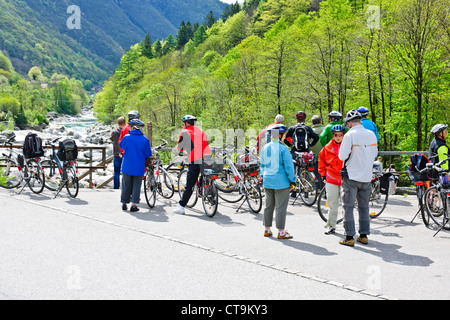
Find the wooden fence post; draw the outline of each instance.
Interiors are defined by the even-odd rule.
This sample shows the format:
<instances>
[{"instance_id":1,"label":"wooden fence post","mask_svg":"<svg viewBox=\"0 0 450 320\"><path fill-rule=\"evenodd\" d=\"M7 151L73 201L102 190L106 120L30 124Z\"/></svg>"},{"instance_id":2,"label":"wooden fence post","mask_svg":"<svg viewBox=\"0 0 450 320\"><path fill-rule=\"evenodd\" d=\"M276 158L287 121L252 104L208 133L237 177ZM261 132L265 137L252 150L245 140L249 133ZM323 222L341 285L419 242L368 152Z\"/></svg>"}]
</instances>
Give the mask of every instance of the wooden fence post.
<instances>
[{"instance_id":1,"label":"wooden fence post","mask_svg":"<svg viewBox=\"0 0 450 320\"><path fill-rule=\"evenodd\" d=\"M147 130L148 138L150 142L150 145L152 145L152 139L153 133L152 122L148 122L147 125Z\"/></svg>"}]
</instances>

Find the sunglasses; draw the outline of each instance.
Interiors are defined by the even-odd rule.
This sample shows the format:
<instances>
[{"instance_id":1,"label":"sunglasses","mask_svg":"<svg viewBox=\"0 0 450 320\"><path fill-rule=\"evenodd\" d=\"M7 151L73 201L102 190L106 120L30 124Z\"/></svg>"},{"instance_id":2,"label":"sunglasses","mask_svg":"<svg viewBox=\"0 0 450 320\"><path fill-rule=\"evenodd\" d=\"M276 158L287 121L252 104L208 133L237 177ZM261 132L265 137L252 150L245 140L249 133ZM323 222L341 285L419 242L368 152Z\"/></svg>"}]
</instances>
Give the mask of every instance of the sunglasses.
<instances>
[{"instance_id":1,"label":"sunglasses","mask_svg":"<svg viewBox=\"0 0 450 320\"><path fill-rule=\"evenodd\" d=\"M333 134L334 137L342 137L345 135L342 133L338 134Z\"/></svg>"}]
</instances>

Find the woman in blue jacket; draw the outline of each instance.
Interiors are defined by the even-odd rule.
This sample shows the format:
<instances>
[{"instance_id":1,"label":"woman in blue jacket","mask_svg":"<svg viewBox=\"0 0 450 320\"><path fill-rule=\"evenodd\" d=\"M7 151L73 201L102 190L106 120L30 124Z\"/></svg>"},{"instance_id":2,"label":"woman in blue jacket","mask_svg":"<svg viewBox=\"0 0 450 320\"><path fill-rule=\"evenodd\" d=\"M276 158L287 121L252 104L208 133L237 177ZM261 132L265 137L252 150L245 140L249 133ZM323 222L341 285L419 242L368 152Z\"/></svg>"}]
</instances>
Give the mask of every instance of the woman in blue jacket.
<instances>
[{"instance_id":1,"label":"woman in blue jacket","mask_svg":"<svg viewBox=\"0 0 450 320\"><path fill-rule=\"evenodd\" d=\"M265 231L263 236L268 237L272 236L271 228L273 219L273 213L276 209L276 226L278 230L278 239L289 239L293 237L285 230L286 212L289 200L289 193L295 186L296 177L292 157L288 147L280 141L287 129L284 125L277 124L267 129L271 136L271 142L265 145L261 152L261 165L260 174L263 179L263 186L265 189L266 200L265 198L264 221Z\"/></svg>"},{"instance_id":2,"label":"woman in blue jacket","mask_svg":"<svg viewBox=\"0 0 450 320\"><path fill-rule=\"evenodd\" d=\"M141 187L144 174L145 174L145 165L146 159L152 156L151 148L149 140L144 136L141 130L143 129L145 125L141 120L136 119L129 122L131 130L121 141L119 145L124 152L122 166L122 191L121 195L122 209L127 211L127 204L131 202L131 212L139 211L137 205L140 200Z\"/></svg>"}]
</instances>

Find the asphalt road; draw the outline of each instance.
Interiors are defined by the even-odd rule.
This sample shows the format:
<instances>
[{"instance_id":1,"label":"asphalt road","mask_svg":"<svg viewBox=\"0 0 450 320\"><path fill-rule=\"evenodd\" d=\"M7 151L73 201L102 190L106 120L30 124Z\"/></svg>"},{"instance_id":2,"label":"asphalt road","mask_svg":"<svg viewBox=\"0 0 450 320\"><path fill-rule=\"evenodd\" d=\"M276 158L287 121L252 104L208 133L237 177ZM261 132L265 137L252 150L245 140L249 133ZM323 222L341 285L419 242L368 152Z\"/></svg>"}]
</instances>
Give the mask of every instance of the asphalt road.
<instances>
[{"instance_id":1,"label":"asphalt road","mask_svg":"<svg viewBox=\"0 0 450 320\"><path fill-rule=\"evenodd\" d=\"M1 189L0 194L0 299L84 299L255 300L343 299L450 299L450 259L450 232L443 231L433 238L434 231L425 227L420 219L410 222L417 210L416 196L392 196L385 212L372 222L368 246L357 243L353 248L340 245L338 241L343 235L343 226L339 225L336 235L324 235L324 224L318 216L316 206L308 207L298 204L288 206L287 228L294 237L291 241L263 237L262 214L251 214L246 204L236 213L237 204L222 203L216 216L209 218L202 212L200 201L193 210L188 210L184 216L171 214L178 201L178 194L168 201L159 198L155 209L149 209L144 201L136 214L121 210L119 190L81 190L77 199L69 199L65 193L53 200L53 192L47 191L37 196L25 189L22 194Z\"/></svg>"}]
</instances>

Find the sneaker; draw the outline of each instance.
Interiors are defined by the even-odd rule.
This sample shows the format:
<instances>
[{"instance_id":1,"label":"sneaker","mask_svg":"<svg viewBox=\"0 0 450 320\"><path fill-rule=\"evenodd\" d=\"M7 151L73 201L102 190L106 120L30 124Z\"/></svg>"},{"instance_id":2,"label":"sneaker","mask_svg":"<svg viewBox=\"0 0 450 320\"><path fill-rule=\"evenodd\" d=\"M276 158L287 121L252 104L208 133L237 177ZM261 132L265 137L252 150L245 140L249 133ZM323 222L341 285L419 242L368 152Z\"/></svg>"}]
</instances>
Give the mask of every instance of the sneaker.
<instances>
[{"instance_id":1,"label":"sneaker","mask_svg":"<svg viewBox=\"0 0 450 320\"><path fill-rule=\"evenodd\" d=\"M361 236L357 238L357 241L363 244L368 244L368 237L366 236L361 237Z\"/></svg>"},{"instance_id":2,"label":"sneaker","mask_svg":"<svg viewBox=\"0 0 450 320\"><path fill-rule=\"evenodd\" d=\"M128 204L124 203L122 205L122 210L124 211L128 209L127 205Z\"/></svg>"},{"instance_id":3,"label":"sneaker","mask_svg":"<svg viewBox=\"0 0 450 320\"><path fill-rule=\"evenodd\" d=\"M285 230L284 234L278 233L278 239L291 239L294 237L291 235L286 231Z\"/></svg>"},{"instance_id":4,"label":"sneaker","mask_svg":"<svg viewBox=\"0 0 450 320\"><path fill-rule=\"evenodd\" d=\"M341 239L339 242L340 244L348 246L354 246L355 242L355 240L353 239Z\"/></svg>"},{"instance_id":5,"label":"sneaker","mask_svg":"<svg viewBox=\"0 0 450 320\"><path fill-rule=\"evenodd\" d=\"M183 215L185 214L185 208L180 205L179 204L178 208L177 208L174 210L173 211L174 214L178 214Z\"/></svg>"},{"instance_id":6,"label":"sneaker","mask_svg":"<svg viewBox=\"0 0 450 320\"><path fill-rule=\"evenodd\" d=\"M136 205L132 205L130 209L130 212L138 212L139 210L139 209Z\"/></svg>"},{"instance_id":7,"label":"sneaker","mask_svg":"<svg viewBox=\"0 0 450 320\"><path fill-rule=\"evenodd\" d=\"M330 234L334 234L336 230L335 231L335 227L329 226L327 226L326 229L325 234L328 235Z\"/></svg>"},{"instance_id":8,"label":"sneaker","mask_svg":"<svg viewBox=\"0 0 450 320\"><path fill-rule=\"evenodd\" d=\"M273 234L271 230L270 229L266 229L264 232L264 237L271 237Z\"/></svg>"}]
</instances>

